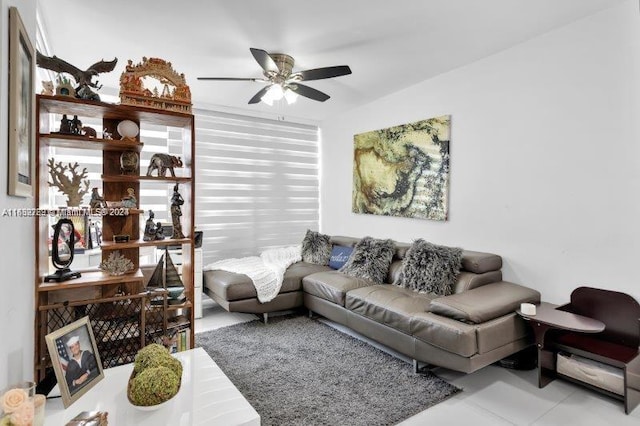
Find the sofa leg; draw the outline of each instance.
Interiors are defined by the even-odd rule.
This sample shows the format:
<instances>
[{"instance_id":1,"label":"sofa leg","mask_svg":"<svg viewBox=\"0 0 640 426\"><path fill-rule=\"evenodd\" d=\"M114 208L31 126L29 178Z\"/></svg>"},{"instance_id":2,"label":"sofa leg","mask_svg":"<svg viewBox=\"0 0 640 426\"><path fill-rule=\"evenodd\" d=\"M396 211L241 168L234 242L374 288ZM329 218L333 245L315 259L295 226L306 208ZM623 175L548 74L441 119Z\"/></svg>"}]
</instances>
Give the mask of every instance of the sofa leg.
<instances>
[{"instance_id":1,"label":"sofa leg","mask_svg":"<svg viewBox=\"0 0 640 426\"><path fill-rule=\"evenodd\" d=\"M264 313L262 314L263 316L263 320L264 324L267 324L268 322L268 313Z\"/></svg>"},{"instance_id":2,"label":"sofa leg","mask_svg":"<svg viewBox=\"0 0 640 426\"><path fill-rule=\"evenodd\" d=\"M421 364L418 360L414 359L413 358L413 363L414 373L417 374L425 374L429 372L433 367L433 366L429 364L425 364L421 365Z\"/></svg>"},{"instance_id":3,"label":"sofa leg","mask_svg":"<svg viewBox=\"0 0 640 426\"><path fill-rule=\"evenodd\" d=\"M311 310L309 310L308 313L309 318L312 319L313 317L313 311Z\"/></svg>"}]
</instances>

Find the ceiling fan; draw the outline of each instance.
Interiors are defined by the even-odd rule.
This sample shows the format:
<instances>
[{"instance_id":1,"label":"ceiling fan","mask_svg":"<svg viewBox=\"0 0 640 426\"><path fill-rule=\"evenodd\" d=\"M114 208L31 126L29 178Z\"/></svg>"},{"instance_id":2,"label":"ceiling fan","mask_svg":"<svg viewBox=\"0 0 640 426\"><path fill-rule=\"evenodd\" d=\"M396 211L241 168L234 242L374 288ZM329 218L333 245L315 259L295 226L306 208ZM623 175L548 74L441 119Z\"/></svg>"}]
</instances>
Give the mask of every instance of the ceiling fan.
<instances>
[{"instance_id":1,"label":"ceiling fan","mask_svg":"<svg viewBox=\"0 0 640 426\"><path fill-rule=\"evenodd\" d=\"M285 98L288 103L293 103L299 95L318 101L323 102L331 97L320 91L299 83L303 81L307 81L331 78L351 74L351 69L347 65L318 68L293 73L294 60L291 56L279 53L269 53L262 49L250 48L251 53L263 70L264 78L203 77L198 77L197 80L243 81L254 81L267 83L267 85L253 96L248 103L253 104L263 101L269 105L273 105L273 101Z\"/></svg>"}]
</instances>

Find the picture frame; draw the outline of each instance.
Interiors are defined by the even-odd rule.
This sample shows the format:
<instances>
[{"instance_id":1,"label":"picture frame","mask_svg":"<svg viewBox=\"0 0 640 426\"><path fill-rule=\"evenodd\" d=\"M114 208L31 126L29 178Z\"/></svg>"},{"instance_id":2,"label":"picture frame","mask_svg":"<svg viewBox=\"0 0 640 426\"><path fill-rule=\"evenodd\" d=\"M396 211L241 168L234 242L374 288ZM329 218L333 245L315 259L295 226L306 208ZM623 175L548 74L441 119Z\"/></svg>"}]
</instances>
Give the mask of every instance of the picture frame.
<instances>
[{"instance_id":1,"label":"picture frame","mask_svg":"<svg viewBox=\"0 0 640 426\"><path fill-rule=\"evenodd\" d=\"M103 368L90 321L88 315L45 336L46 343L60 391L65 409L78 399L104 378Z\"/></svg>"},{"instance_id":2,"label":"picture frame","mask_svg":"<svg viewBox=\"0 0 640 426\"><path fill-rule=\"evenodd\" d=\"M33 197L34 193L35 167L35 92L34 86L35 64L35 51L16 7L11 7L9 11L9 99L8 172L8 195L24 197Z\"/></svg>"},{"instance_id":3,"label":"picture frame","mask_svg":"<svg viewBox=\"0 0 640 426\"><path fill-rule=\"evenodd\" d=\"M91 222L89 226L89 249L96 249L100 247L100 241L98 237L98 225L93 222Z\"/></svg>"}]
</instances>

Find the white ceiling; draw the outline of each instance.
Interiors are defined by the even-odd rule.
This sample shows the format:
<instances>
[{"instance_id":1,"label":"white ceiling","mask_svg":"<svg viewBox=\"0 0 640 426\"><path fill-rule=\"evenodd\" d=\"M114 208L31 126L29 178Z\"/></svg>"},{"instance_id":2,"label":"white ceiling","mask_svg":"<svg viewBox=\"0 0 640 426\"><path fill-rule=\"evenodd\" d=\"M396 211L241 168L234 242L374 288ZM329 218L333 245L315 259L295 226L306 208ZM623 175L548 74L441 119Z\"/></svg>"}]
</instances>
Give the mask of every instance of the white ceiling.
<instances>
[{"instance_id":1,"label":"white ceiling","mask_svg":"<svg viewBox=\"0 0 640 426\"><path fill-rule=\"evenodd\" d=\"M119 62L114 71L98 78L107 87L118 87L118 79L128 59L139 62L143 56L161 58L171 62L178 73L185 73L195 104L256 115L281 116L288 120L319 121L505 49L626 0L314 0L196 0L182 1L160 0L113 0L105 1L67 0L39 0L38 4L48 37L51 53L83 69L100 59L110 60L117 56ZM198 81L197 76L234 77L262 77L261 70L248 51L250 47L289 54L297 60L293 71L335 65L349 65L354 74L333 79L309 82L308 85L329 94L332 98L323 103L302 98L294 105L280 104L271 108L263 104L247 105L248 100L262 87L262 83Z\"/></svg>"}]
</instances>

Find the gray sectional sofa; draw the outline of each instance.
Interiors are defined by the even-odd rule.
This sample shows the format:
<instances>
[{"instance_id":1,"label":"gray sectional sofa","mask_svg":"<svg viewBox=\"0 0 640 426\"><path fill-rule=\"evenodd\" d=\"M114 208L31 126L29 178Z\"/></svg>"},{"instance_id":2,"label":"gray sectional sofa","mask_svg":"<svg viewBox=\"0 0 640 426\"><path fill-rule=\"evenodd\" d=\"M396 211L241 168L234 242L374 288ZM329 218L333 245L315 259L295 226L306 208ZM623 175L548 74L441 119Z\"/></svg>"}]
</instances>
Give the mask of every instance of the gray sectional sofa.
<instances>
[{"instance_id":1,"label":"gray sectional sofa","mask_svg":"<svg viewBox=\"0 0 640 426\"><path fill-rule=\"evenodd\" d=\"M316 313L348 327L365 336L412 358L417 370L422 363L470 373L530 346L532 340L525 323L515 312L522 302L535 303L540 302L540 293L532 289L502 280L502 259L499 255L469 251L462 251L462 266L451 295L445 296L418 292L394 285L402 269L402 261L411 245L403 243L395 243L395 253L384 284L375 284L365 279L349 276L325 266L301 262L291 265L286 272L280 293L273 301L263 304L258 301L251 280L245 275L216 270L208 271L204 274L204 291L227 310L263 314L266 322L267 313L304 306L312 313ZM331 244L343 246L355 246L359 239L349 237L331 236Z\"/></svg>"}]
</instances>

